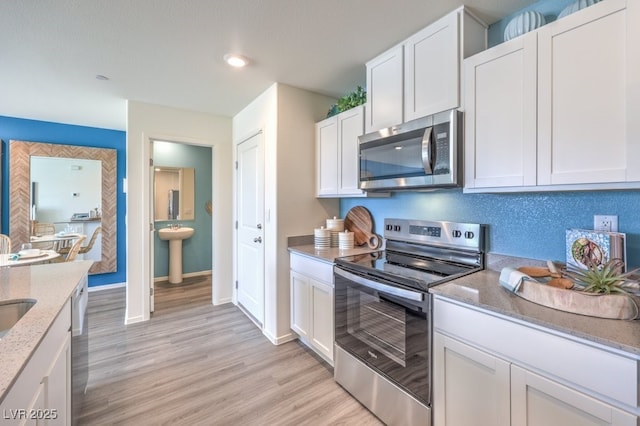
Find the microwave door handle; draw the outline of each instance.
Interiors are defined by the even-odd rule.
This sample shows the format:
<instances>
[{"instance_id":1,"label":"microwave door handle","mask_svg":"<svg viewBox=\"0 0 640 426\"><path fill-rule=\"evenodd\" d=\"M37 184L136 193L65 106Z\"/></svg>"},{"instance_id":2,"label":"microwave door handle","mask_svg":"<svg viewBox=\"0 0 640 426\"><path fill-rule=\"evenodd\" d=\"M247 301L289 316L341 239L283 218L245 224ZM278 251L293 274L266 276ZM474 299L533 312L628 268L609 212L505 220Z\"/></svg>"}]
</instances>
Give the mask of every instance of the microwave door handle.
<instances>
[{"instance_id":1,"label":"microwave door handle","mask_svg":"<svg viewBox=\"0 0 640 426\"><path fill-rule=\"evenodd\" d=\"M428 127L425 131L422 141L422 162L424 170L426 175L432 175L433 173L431 158L431 138L433 127Z\"/></svg>"}]
</instances>

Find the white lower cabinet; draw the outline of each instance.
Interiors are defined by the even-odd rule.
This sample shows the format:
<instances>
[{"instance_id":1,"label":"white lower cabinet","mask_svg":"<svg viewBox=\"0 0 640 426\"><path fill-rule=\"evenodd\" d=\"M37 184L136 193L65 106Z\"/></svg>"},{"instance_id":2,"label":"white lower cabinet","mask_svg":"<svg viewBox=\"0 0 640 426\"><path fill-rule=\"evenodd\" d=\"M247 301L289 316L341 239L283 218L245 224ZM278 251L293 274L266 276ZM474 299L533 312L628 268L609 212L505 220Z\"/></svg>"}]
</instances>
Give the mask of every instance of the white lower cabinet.
<instances>
[{"instance_id":1,"label":"white lower cabinet","mask_svg":"<svg viewBox=\"0 0 640 426\"><path fill-rule=\"evenodd\" d=\"M638 417L632 414L627 413L601 401L518 366L511 365L511 390L512 422L513 426L557 426L578 425L583 426L596 425L638 426Z\"/></svg>"},{"instance_id":2,"label":"white lower cabinet","mask_svg":"<svg viewBox=\"0 0 640 426\"><path fill-rule=\"evenodd\" d=\"M333 281L332 277L333 265L329 263L314 260L309 257L291 254L290 290L291 304L291 329L298 334L300 340L325 359L329 364L333 365L334 323Z\"/></svg>"},{"instance_id":3,"label":"white lower cabinet","mask_svg":"<svg viewBox=\"0 0 640 426\"><path fill-rule=\"evenodd\" d=\"M638 376L640 361L637 356L623 354L561 336L556 333L507 319L468 305L437 297L434 302L433 375L433 417L435 426L497 425L530 426L612 425L625 426L638 426L640 422L640 407L638 395Z\"/></svg>"},{"instance_id":4,"label":"white lower cabinet","mask_svg":"<svg viewBox=\"0 0 640 426\"><path fill-rule=\"evenodd\" d=\"M439 333L434 333L434 397L434 425L472 426L481 425L506 426L510 425L510 383L509 363L494 356Z\"/></svg>"},{"instance_id":5,"label":"white lower cabinet","mask_svg":"<svg viewBox=\"0 0 640 426\"><path fill-rule=\"evenodd\" d=\"M71 425L71 351L70 347L71 331L71 302L68 301L37 348L0 405L0 413L2 413L2 424L33 425Z\"/></svg>"}]
</instances>

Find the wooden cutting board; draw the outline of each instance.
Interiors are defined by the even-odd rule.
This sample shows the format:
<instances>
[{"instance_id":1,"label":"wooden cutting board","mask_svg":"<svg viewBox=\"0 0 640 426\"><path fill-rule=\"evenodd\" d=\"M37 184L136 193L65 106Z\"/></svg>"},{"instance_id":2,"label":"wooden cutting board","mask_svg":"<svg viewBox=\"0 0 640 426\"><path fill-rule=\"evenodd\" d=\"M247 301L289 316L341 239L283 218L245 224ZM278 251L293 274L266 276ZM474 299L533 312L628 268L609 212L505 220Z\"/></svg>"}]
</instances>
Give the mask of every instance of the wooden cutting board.
<instances>
[{"instance_id":1,"label":"wooden cutting board","mask_svg":"<svg viewBox=\"0 0 640 426\"><path fill-rule=\"evenodd\" d=\"M346 229L354 233L354 245L360 246L368 244L370 248L378 248L380 244L380 240L379 236L373 233L373 219L370 212L364 206L356 206L349 210L345 218L344 223Z\"/></svg>"}]
</instances>

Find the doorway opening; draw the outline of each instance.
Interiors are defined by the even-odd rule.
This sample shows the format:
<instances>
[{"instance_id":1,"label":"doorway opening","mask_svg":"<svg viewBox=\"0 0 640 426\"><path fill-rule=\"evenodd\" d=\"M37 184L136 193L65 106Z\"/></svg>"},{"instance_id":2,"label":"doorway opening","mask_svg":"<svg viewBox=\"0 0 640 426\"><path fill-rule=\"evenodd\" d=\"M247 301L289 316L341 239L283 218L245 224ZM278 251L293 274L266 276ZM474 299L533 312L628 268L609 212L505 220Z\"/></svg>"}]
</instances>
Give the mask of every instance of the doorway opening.
<instances>
[{"instance_id":1,"label":"doorway opening","mask_svg":"<svg viewBox=\"0 0 640 426\"><path fill-rule=\"evenodd\" d=\"M213 147L182 142L152 139L150 150L152 157L150 164L150 219L154 232L150 232L150 274L151 278L150 307L151 313L163 306L154 304L156 292L171 293L172 297L189 299L194 297L205 298L212 304L213 220L212 200L213 196ZM189 288L206 286L207 281L209 291L190 292ZM190 229L194 230L185 234Z\"/></svg>"}]
</instances>

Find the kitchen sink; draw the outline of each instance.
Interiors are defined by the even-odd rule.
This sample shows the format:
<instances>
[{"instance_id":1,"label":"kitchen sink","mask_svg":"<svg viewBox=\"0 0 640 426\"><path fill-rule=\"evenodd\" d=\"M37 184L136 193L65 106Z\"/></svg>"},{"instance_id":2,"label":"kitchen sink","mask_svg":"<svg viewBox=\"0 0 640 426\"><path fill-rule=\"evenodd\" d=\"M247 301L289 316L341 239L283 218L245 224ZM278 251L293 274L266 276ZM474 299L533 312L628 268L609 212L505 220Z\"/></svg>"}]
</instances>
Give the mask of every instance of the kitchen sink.
<instances>
[{"instance_id":1,"label":"kitchen sink","mask_svg":"<svg viewBox=\"0 0 640 426\"><path fill-rule=\"evenodd\" d=\"M36 301L31 299L21 299L19 300L11 300L0 302L0 338L1 338L35 305Z\"/></svg>"}]
</instances>

